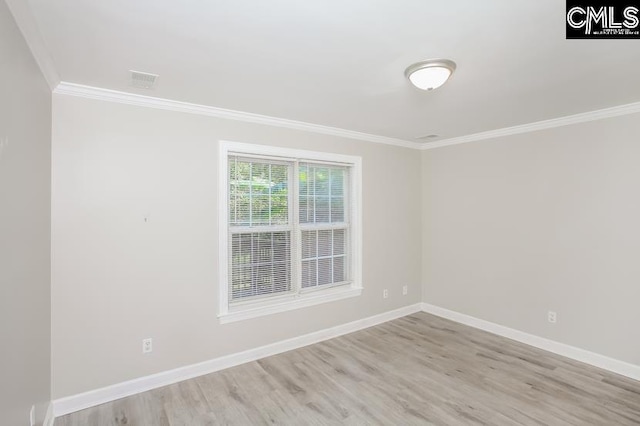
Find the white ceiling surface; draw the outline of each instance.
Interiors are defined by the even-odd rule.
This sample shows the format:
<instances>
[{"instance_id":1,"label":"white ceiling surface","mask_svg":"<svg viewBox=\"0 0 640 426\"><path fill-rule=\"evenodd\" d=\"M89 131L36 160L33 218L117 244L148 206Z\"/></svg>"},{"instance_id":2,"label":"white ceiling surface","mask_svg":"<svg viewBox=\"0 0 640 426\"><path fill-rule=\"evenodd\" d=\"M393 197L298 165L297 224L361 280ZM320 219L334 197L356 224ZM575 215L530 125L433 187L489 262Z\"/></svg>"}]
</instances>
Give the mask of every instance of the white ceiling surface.
<instances>
[{"instance_id":1,"label":"white ceiling surface","mask_svg":"<svg viewBox=\"0 0 640 426\"><path fill-rule=\"evenodd\" d=\"M301 1L297 0L134 0L27 0L62 81L301 121L412 141L423 135L436 134L445 139L640 101L640 49L634 40L565 40L565 3L557 0L446 0L398 0L394 1L346 0ZM406 66L421 60L440 57L452 59L459 65L452 79L440 89L427 93L411 87L403 74ZM130 69L161 75L153 91L130 87Z\"/></svg>"}]
</instances>

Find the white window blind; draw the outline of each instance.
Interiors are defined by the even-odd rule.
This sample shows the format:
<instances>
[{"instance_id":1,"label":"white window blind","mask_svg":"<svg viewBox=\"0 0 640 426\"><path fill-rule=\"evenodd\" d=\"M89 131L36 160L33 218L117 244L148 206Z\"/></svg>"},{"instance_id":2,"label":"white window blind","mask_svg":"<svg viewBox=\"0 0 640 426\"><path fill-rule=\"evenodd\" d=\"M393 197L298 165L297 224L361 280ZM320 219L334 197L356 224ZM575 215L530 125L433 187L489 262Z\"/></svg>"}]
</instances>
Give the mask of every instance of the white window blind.
<instances>
[{"instance_id":1,"label":"white window blind","mask_svg":"<svg viewBox=\"0 0 640 426\"><path fill-rule=\"evenodd\" d=\"M258 233L232 233L231 249L232 253L231 286L230 297L232 301L245 298L286 292L291 290L291 269L290 254L291 248L289 232L262 232Z\"/></svg>"},{"instance_id":2,"label":"white window blind","mask_svg":"<svg viewBox=\"0 0 640 426\"><path fill-rule=\"evenodd\" d=\"M302 288L309 288L332 284L339 284L347 281L348 272L346 268L347 249L346 245L348 228L345 195L345 190L347 175L347 169L343 167L306 163L299 163L299 215L301 234L302 254L301 259L302 265L301 282Z\"/></svg>"},{"instance_id":3,"label":"white window blind","mask_svg":"<svg viewBox=\"0 0 640 426\"><path fill-rule=\"evenodd\" d=\"M229 301L234 301L291 291L291 240L292 228L289 217L290 194L289 187L291 164L267 162L255 159L233 156L229 157L229 207L231 260Z\"/></svg>"},{"instance_id":4,"label":"white window blind","mask_svg":"<svg viewBox=\"0 0 640 426\"><path fill-rule=\"evenodd\" d=\"M221 232L227 235L220 244L222 288L220 316L225 322L254 317L357 295L361 293L360 276L360 260L361 242L359 222L359 209L360 159L356 157L244 144L222 143L221 148L221 191L222 197Z\"/></svg>"}]
</instances>

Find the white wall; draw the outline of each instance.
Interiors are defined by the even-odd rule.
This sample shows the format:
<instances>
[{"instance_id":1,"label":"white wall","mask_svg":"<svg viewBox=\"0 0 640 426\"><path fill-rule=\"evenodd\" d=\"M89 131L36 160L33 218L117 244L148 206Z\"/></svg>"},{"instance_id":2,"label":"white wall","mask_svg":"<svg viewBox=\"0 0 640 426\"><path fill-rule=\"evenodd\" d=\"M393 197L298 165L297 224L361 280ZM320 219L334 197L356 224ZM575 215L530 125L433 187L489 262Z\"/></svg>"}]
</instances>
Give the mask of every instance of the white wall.
<instances>
[{"instance_id":1,"label":"white wall","mask_svg":"<svg viewBox=\"0 0 640 426\"><path fill-rule=\"evenodd\" d=\"M640 316L636 304L640 297L640 249L640 218L639 115L627 116L427 151L418 151L285 129L54 94L53 136L52 263L52 358L54 399L283 340L423 301L634 364L640 365L640 342L633 338ZM217 176L219 139L358 155L363 157L364 246L363 297L221 326L217 319ZM141 355L141 339L154 338L154 353ZM552 325L545 320L548 309L558 312L558 324ZM410 285L409 296L401 296L401 286ZM390 288L390 299L381 299L383 288Z\"/></svg>"},{"instance_id":2,"label":"white wall","mask_svg":"<svg viewBox=\"0 0 640 426\"><path fill-rule=\"evenodd\" d=\"M52 294L52 340L53 396L59 398L327 328L421 301L420 155L413 150L266 126L59 95L54 95L52 224L53 230ZM246 321L220 325L217 319L218 253L217 211L218 140L227 140L358 155L363 156L363 296ZM152 336L155 350L150 356L141 354L141 339ZM390 299L382 300L382 289L389 288ZM409 296L400 294L403 284L410 287ZM149 212L151 221L144 223L143 216Z\"/></svg>"},{"instance_id":3,"label":"white wall","mask_svg":"<svg viewBox=\"0 0 640 426\"><path fill-rule=\"evenodd\" d=\"M35 62L4 1L0 1L0 423L4 425L28 425L31 406L36 404L38 420L42 420L50 399L50 214L51 96L50 91Z\"/></svg>"},{"instance_id":4,"label":"white wall","mask_svg":"<svg viewBox=\"0 0 640 426\"><path fill-rule=\"evenodd\" d=\"M423 299L429 303L631 363L640 366L640 341L637 337L640 324L640 159L640 115L632 115L530 133L424 151L423 158ZM549 309L558 312L558 322L554 325L546 322Z\"/></svg>"}]
</instances>

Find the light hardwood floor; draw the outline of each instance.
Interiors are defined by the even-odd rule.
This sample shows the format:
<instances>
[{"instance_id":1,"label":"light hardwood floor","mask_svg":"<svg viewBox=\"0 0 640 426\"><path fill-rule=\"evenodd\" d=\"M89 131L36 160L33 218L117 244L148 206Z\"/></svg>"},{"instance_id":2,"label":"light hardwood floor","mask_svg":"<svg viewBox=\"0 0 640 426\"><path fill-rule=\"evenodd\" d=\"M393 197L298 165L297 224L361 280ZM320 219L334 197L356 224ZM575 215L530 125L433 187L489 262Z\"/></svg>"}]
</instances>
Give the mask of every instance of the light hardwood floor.
<instances>
[{"instance_id":1,"label":"light hardwood floor","mask_svg":"<svg viewBox=\"0 0 640 426\"><path fill-rule=\"evenodd\" d=\"M367 329L317 344L95 407L56 419L55 426L85 426L146 425L152 426L205 425L428 425L640 425L640 382L582 364L497 336L424 313L418 313Z\"/></svg>"}]
</instances>

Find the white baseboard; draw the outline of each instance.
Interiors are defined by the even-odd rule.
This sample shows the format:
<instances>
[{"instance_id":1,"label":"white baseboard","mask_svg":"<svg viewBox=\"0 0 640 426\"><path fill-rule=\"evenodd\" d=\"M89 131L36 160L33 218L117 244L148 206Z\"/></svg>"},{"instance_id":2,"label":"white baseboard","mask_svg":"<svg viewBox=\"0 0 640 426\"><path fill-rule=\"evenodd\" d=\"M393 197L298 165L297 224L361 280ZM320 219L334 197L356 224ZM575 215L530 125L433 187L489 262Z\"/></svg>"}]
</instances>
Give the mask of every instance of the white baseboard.
<instances>
[{"instance_id":1,"label":"white baseboard","mask_svg":"<svg viewBox=\"0 0 640 426\"><path fill-rule=\"evenodd\" d=\"M53 401L53 414L57 417L94 406L143 392L228 368L323 341L363 329L421 311L423 306L419 303L356 321L256 348L195 364L116 384L110 386L63 398Z\"/></svg>"},{"instance_id":2,"label":"white baseboard","mask_svg":"<svg viewBox=\"0 0 640 426\"><path fill-rule=\"evenodd\" d=\"M640 366L635 365L500 325L426 303L419 303L341 325L234 354L128 381L91 391L55 400L49 406L43 426L53 426L53 418L150 390L214 372L323 341L373 326L417 312L423 311L526 344L607 370L640 381Z\"/></svg>"},{"instance_id":3,"label":"white baseboard","mask_svg":"<svg viewBox=\"0 0 640 426\"><path fill-rule=\"evenodd\" d=\"M53 402L49 402L46 413L43 422L43 426L53 426L55 417L54 416L54 409Z\"/></svg>"},{"instance_id":4,"label":"white baseboard","mask_svg":"<svg viewBox=\"0 0 640 426\"><path fill-rule=\"evenodd\" d=\"M501 336L550 352L597 367L631 378L636 380L640 380L640 366L632 364L572 346L534 335L510 328L484 320L426 303L422 303L422 310L428 313Z\"/></svg>"}]
</instances>

